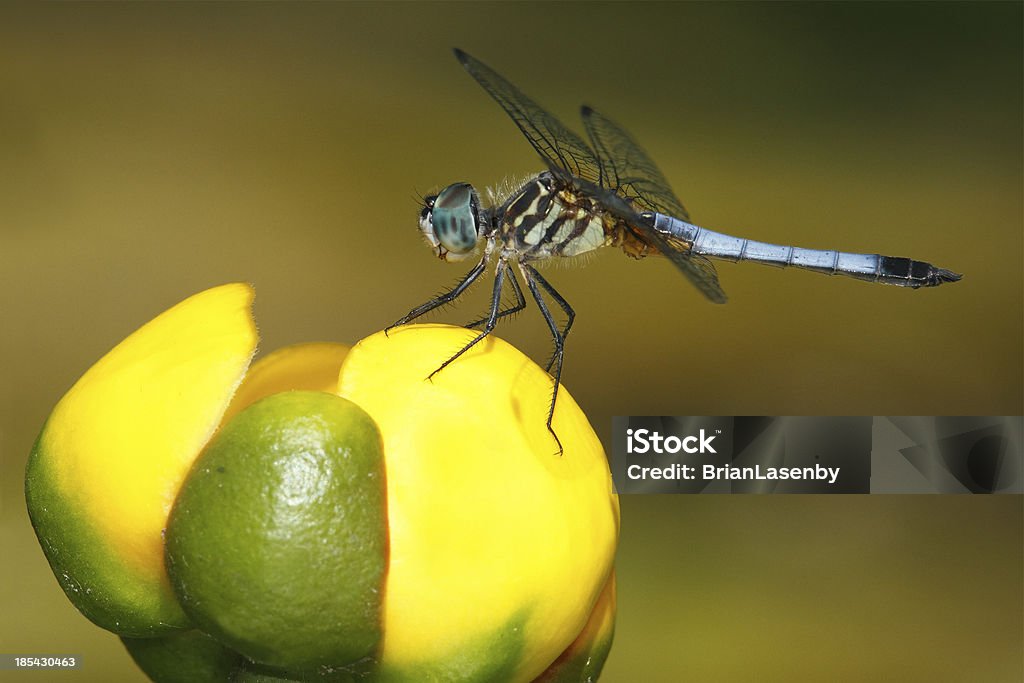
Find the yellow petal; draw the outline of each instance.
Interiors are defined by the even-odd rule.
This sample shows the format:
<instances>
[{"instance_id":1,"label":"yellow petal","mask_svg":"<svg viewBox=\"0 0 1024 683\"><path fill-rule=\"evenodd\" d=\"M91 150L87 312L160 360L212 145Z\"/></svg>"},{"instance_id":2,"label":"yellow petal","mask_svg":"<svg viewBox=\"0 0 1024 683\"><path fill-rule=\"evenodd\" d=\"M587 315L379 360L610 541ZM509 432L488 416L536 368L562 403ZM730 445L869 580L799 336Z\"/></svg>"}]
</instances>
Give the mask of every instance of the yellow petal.
<instances>
[{"instance_id":1,"label":"yellow petal","mask_svg":"<svg viewBox=\"0 0 1024 683\"><path fill-rule=\"evenodd\" d=\"M427 382L426 378L476 334L463 328L417 325L371 336L357 344L343 363L338 392L361 406L378 424L384 441L390 533L390 563L386 586L384 642L381 666L386 678L440 679L457 674L526 682L543 672L583 629L610 574L618 530L618 505L603 449L589 422L564 387L559 390L553 425L565 449L562 456L545 424L553 381L544 371L508 344L491 336Z\"/></svg>"},{"instance_id":2,"label":"yellow petal","mask_svg":"<svg viewBox=\"0 0 1024 683\"><path fill-rule=\"evenodd\" d=\"M616 610L616 590L614 572L609 578L601 595L586 625L577 638L541 676L535 679L534 683L578 683L586 681L597 681L611 647L614 634L614 622Z\"/></svg>"},{"instance_id":3,"label":"yellow petal","mask_svg":"<svg viewBox=\"0 0 1024 683\"><path fill-rule=\"evenodd\" d=\"M251 359L258 338L251 314L252 288L245 284L229 284L202 292L169 309L125 339L84 374L54 408L31 455L26 476L26 493L33 524L56 576L74 604L100 626L127 636L155 635L188 623L172 594L164 568L162 534L171 505L190 466L216 428Z\"/></svg>"},{"instance_id":4,"label":"yellow petal","mask_svg":"<svg viewBox=\"0 0 1024 683\"><path fill-rule=\"evenodd\" d=\"M224 423L245 408L260 399L273 394L293 390L307 390L337 393L338 374L343 360L351 347L339 343L315 342L292 345L274 351L253 363L233 399L223 419Z\"/></svg>"}]
</instances>

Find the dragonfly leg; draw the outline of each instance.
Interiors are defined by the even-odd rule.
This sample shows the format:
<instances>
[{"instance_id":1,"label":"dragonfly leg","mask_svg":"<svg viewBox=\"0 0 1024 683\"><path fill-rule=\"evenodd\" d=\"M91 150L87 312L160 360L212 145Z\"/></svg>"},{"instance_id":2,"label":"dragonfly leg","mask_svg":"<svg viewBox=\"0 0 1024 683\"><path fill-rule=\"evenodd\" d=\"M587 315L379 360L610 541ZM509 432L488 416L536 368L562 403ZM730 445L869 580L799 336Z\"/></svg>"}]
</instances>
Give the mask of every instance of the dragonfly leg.
<instances>
[{"instance_id":1,"label":"dragonfly leg","mask_svg":"<svg viewBox=\"0 0 1024 683\"><path fill-rule=\"evenodd\" d=\"M511 315L523 310L526 306L526 301L521 287L515 275L514 271L508 270L509 281L512 286L513 292L516 299L516 303L508 308L504 309L497 314L498 319ZM465 327L472 329L480 326L487 322L488 318L484 317L467 324Z\"/></svg>"},{"instance_id":2,"label":"dragonfly leg","mask_svg":"<svg viewBox=\"0 0 1024 683\"><path fill-rule=\"evenodd\" d=\"M469 350L492 332L499 317L502 290L505 278L508 273L506 260L499 260L496 269L491 303L490 312L483 329L477 336L430 374L427 378L429 380Z\"/></svg>"},{"instance_id":3,"label":"dragonfly leg","mask_svg":"<svg viewBox=\"0 0 1024 683\"><path fill-rule=\"evenodd\" d=\"M484 272L489 254L485 254L484 258L470 271L450 290L413 309L406 315L385 329L385 334L395 328L408 323L437 308L451 302L463 293Z\"/></svg>"},{"instance_id":4,"label":"dragonfly leg","mask_svg":"<svg viewBox=\"0 0 1024 683\"><path fill-rule=\"evenodd\" d=\"M564 327L556 338L561 338L563 345L573 324L575 316L575 312L568 303L536 270L528 266L532 272L532 275L541 286L559 306L566 316L566 322ZM546 365L545 370L549 372L557 359L561 364L561 349L556 346L556 351Z\"/></svg>"},{"instance_id":5,"label":"dragonfly leg","mask_svg":"<svg viewBox=\"0 0 1024 683\"><path fill-rule=\"evenodd\" d=\"M552 420L559 387L564 355L564 343L576 315L567 301L545 280L536 269L526 263L520 263L520 269L535 300L548 326L555 344L554 352L548 365L548 369L554 366L555 370L553 378L554 382L551 400L548 413L546 425L558 445L558 455L563 454L563 448L560 440L552 427ZM547 305L544 301L538 285L546 291L564 312L567 317L567 322L563 330L559 329Z\"/></svg>"}]
</instances>

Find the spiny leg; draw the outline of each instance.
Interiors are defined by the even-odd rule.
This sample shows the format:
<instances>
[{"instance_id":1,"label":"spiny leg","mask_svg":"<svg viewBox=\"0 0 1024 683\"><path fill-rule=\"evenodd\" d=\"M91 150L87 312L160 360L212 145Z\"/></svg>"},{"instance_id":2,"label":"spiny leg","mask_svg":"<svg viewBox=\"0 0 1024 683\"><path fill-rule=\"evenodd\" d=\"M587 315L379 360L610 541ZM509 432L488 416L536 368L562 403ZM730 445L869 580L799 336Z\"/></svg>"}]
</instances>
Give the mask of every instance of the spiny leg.
<instances>
[{"instance_id":1,"label":"spiny leg","mask_svg":"<svg viewBox=\"0 0 1024 683\"><path fill-rule=\"evenodd\" d=\"M406 324L435 309L451 302L459 296L483 273L489 256L486 253L479 263L470 271L449 291L436 297L413 309L406 315L385 329L385 334L396 327Z\"/></svg>"},{"instance_id":2,"label":"spiny leg","mask_svg":"<svg viewBox=\"0 0 1024 683\"><path fill-rule=\"evenodd\" d=\"M563 345L573 324L575 316L574 311L568 303L550 284L546 279L542 277L538 271L527 264L536 280L560 307L566 316L566 321L564 329L562 329L560 335ZM561 367L561 349L556 346L556 353L552 355L545 368L549 373L557 357L559 364L559 375Z\"/></svg>"},{"instance_id":3,"label":"spiny leg","mask_svg":"<svg viewBox=\"0 0 1024 683\"><path fill-rule=\"evenodd\" d=\"M497 316L498 319L508 316L523 310L526 306L526 301L522 290L513 270L508 270L507 272L516 300L515 304L499 312ZM464 326L471 330L485 323L488 318L481 318Z\"/></svg>"},{"instance_id":4,"label":"spiny leg","mask_svg":"<svg viewBox=\"0 0 1024 683\"><path fill-rule=\"evenodd\" d=\"M564 451L560 440L552 427L553 414L556 403L563 363L565 339L572 324L575 315L573 310L561 295L543 278L538 271L528 264L520 263L520 269L535 300L549 328L555 343L555 350L549 368L554 365L555 369L553 390L546 423L548 430L552 435L558 446L558 455L562 455ZM568 320L564 331L560 331L538 288L538 284L551 296L567 316Z\"/></svg>"},{"instance_id":5,"label":"spiny leg","mask_svg":"<svg viewBox=\"0 0 1024 683\"><path fill-rule=\"evenodd\" d=\"M478 343L492 332L499 316L502 290L507 272L507 262L501 258L496 267L490 312L483 330L472 340L429 375L427 379L431 379L450 364Z\"/></svg>"}]
</instances>

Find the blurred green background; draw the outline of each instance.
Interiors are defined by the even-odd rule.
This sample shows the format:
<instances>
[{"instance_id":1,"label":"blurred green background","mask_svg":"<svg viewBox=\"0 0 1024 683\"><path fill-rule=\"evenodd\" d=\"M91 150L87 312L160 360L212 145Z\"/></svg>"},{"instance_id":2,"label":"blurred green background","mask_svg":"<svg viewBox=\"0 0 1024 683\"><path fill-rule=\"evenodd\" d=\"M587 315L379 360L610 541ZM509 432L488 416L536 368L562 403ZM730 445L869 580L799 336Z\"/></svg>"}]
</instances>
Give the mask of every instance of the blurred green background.
<instances>
[{"instance_id":1,"label":"blurred green background","mask_svg":"<svg viewBox=\"0 0 1024 683\"><path fill-rule=\"evenodd\" d=\"M76 378L121 338L162 310L202 288L237 279L255 282L263 350L305 340L355 341L393 321L465 271L432 258L416 231L417 195L459 179L483 187L540 170L537 158L509 120L455 62L449 48L458 45L490 64L575 128L579 103L591 103L628 127L655 158L698 224L775 243L911 256L965 273L962 283L918 292L749 265L718 266L730 304L713 307L662 260L635 262L611 252L548 274L577 312L563 379L606 443L616 414L1021 414L1024 401L1021 4L347 4L3 5L0 14L0 601L0 652L84 654L85 669L59 675L61 681L143 681L116 639L91 625L63 598L28 525L21 490L26 454L51 407ZM800 680L1021 681L1023 503L1020 497L870 497L636 496L623 499L618 631L604 681L795 681ZM543 321L532 309L500 333L541 361L550 349ZM438 320L466 323L482 310L486 286ZM1 680L58 680L57 674L0 673Z\"/></svg>"}]
</instances>

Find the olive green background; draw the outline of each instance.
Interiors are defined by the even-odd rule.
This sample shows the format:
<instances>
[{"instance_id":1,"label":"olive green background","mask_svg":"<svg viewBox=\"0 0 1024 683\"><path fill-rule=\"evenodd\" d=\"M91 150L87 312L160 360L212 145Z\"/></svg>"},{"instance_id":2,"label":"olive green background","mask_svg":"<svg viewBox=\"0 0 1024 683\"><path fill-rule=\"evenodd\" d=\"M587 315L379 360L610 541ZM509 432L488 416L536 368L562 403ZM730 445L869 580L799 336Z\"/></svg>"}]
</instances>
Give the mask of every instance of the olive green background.
<instances>
[{"instance_id":1,"label":"olive green background","mask_svg":"<svg viewBox=\"0 0 1024 683\"><path fill-rule=\"evenodd\" d=\"M730 304L711 306L662 259L635 262L611 252L547 274L579 314L569 342L564 381L607 444L613 414L1020 414L1023 409L1021 4L385 4L2 5L0 23L0 652L82 654L85 668L60 675L0 672L0 680L135 681L143 679L114 637L90 625L63 597L28 526L21 490L25 457L49 410L76 378L121 338L162 310L201 288L237 279L255 282L263 350L310 339L354 342L391 322L465 272L433 258L416 231L417 194L463 179L483 187L540 170L539 162L513 125L452 58L449 48L459 46L490 64L574 127L581 102L594 105L629 128L655 158L699 224L765 241L909 256L965 273L961 283L916 292L746 264L718 266ZM1022 501L1014 497L657 497L623 498L617 637L603 681L795 680L1018 681L1022 679ZM550 349L542 320L531 308L500 333L541 361ZM487 286L436 319L460 323L478 316Z\"/></svg>"}]
</instances>

